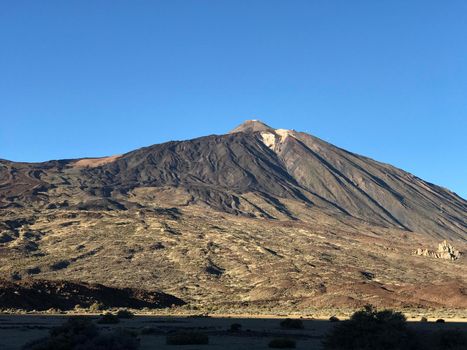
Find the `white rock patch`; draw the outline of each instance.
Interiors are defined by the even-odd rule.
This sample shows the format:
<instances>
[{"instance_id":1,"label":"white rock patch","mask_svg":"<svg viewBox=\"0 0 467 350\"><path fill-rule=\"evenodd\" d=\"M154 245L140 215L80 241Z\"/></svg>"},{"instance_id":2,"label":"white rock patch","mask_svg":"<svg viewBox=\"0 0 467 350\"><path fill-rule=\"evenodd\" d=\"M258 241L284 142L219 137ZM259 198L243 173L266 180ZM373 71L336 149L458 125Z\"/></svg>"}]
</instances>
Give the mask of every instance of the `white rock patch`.
<instances>
[{"instance_id":1,"label":"white rock patch","mask_svg":"<svg viewBox=\"0 0 467 350\"><path fill-rule=\"evenodd\" d=\"M276 142L276 135L272 133L268 132L262 132L261 134L263 143L268 147L273 150L275 150L274 149Z\"/></svg>"},{"instance_id":2,"label":"white rock patch","mask_svg":"<svg viewBox=\"0 0 467 350\"><path fill-rule=\"evenodd\" d=\"M287 137L291 135L291 131L286 129L277 129L276 128L275 133L281 137L281 141L282 143L285 139Z\"/></svg>"},{"instance_id":3,"label":"white rock patch","mask_svg":"<svg viewBox=\"0 0 467 350\"><path fill-rule=\"evenodd\" d=\"M273 131L275 132L274 133L270 132L262 132L261 134L263 143L268 147L273 150L275 150L277 145L283 143L288 136L292 136L291 132L290 130L282 129L277 129Z\"/></svg>"}]
</instances>

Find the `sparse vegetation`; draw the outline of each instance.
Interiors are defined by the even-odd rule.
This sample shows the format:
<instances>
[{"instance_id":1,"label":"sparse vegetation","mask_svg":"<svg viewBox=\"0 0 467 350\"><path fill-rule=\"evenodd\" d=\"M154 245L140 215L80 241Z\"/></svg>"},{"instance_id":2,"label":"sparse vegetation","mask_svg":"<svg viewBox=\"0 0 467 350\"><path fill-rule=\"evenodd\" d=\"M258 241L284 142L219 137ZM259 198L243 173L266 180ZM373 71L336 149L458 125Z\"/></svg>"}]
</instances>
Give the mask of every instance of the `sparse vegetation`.
<instances>
[{"instance_id":1,"label":"sparse vegetation","mask_svg":"<svg viewBox=\"0 0 467 350\"><path fill-rule=\"evenodd\" d=\"M373 280L375 276L375 274L371 272L365 271L360 271L361 274L365 279L369 280Z\"/></svg>"},{"instance_id":2,"label":"sparse vegetation","mask_svg":"<svg viewBox=\"0 0 467 350\"><path fill-rule=\"evenodd\" d=\"M70 264L70 262L66 260L61 260L51 265L50 268L53 271L55 271L67 268Z\"/></svg>"},{"instance_id":3,"label":"sparse vegetation","mask_svg":"<svg viewBox=\"0 0 467 350\"><path fill-rule=\"evenodd\" d=\"M242 327L242 325L238 323L234 323L230 325L230 331L236 333L240 332Z\"/></svg>"},{"instance_id":4,"label":"sparse vegetation","mask_svg":"<svg viewBox=\"0 0 467 350\"><path fill-rule=\"evenodd\" d=\"M208 335L200 332L190 331L180 331L167 335L166 340L167 345L201 345L209 343L209 339Z\"/></svg>"},{"instance_id":5,"label":"sparse vegetation","mask_svg":"<svg viewBox=\"0 0 467 350\"><path fill-rule=\"evenodd\" d=\"M93 313L98 312L104 310L105 310L105 305L101 303L97 302L95 302L89 306L89 311Z\"/></svg>"},{"instance_id":6,"label":"sparse vegetation","mask_svg":"<svg viewBox=\"0 0 467 350\"><path fill-rule=\"evenodd\" d=\"M425 317L421 317L420 322L428 322L428 319Z\"/></svg>"},{"instance_id":7,"label":"sparse vegetation","mask_svg":"<svg viewBox=\"0 0 467 350\"><path fill-rule=\"evenodd\" d=\"M25 350L103 350L107 349L118 350L135 350L139 348L139 339L133 333L123 330L117 330L113 332L105 334L101 334L96 326L88 319L81 317L73 317L68 319L66 323L61 326L51 329L49 337L42 338L28 343L22 348Z\"/></svg>"},{"instance_id":8,"label":"sparse vegetation","mask_svg":"<svg viewBox=\"0 0 467 350\"><path fill-rule=\"evenodd\" d=\"M27 274L32 275L39 274L41 271L42 270L38 267L31 267L33 268L28 268L26 271Z\"/></svg>"},{"instance_id":9,"label":"sparse vegetation","mask_svg":"<svg viewBox=\"0 0 467 350\"><path fill-rule=\"evenodd\" d=\"M299 319L292 319L288 318L280 322L280 324L281 328L288 329L304 329L303 321Z\"/></svg>"},{"instance_id":10,"label":"sparse vegetation","mask_svg":"<svg viewBox=\"0 0 467 350\"><path fill-rule=\"evenodd\" d=\"M106 313L101 316L101 317L97 322L97 323L102 324L116 324L120 322L119 318L115 315L111 313Z\"/></svg>"},{"instance_id":11,"label":"sparse vegetation","mask_svg":"<svg viewBox=\"0 0 467 350\"><path fill-rule=\"evenodd\" d=\"M367 306L361 311L355 312L350 319L339 323L335 328L326 335L323 343L325 350L377 349L410 349L414 342L414 338L411 332L407 329L405 316L401 313L389 310L378 311L371 306Z\"/></svg>"},{"instance_id":12,"label":"sparse vegetation","mask_svg":"<svg viewBox=\"0 0 467 350\"><path fill-rule=\"evenodd\" d=\"M130 319L134 317L134 314L130 311L126 309L121 309L120 311L119 309L116 315L119 319Z\"/></svg>"},{"instance_id":13,"label":"sparse vegetation","mask_svg":"<svg viewBox=\"0 0 467 350\"><path fill-rule=\"evenodd\" d=\"M296 343L294 340L285 338L278 338L270 341L268 345L269 348L277 348L281 349L288 348L296 348Z\"/></svg>"},{"instance_id":14,"label":"sparse vegetation","mask_svg":"<svg viewBox=\"0 0 467 350\"><path fill-rule=\"evenodd\" d=\"M125 321L122 326L99 326L93 317L72 317L62 326L51 329L49 336L29 343L22 349L31 350L109 350L138 349L138 336L143 339L146 345L157 344L165 340L170 348L177 348L182 345L199 349L208 348L205 344L213 343L210 347L229 346L234 339L235 348L249 349L255 344L263 343L263 347L280 349L309 348L310 342L307 338L323 337L323 330L334 328L324 338L324 350L447 350L467 350L467 332L463 329L456 330L454 324L436 326L434 322L426 325L408 323L400 313L389 310L381 311L369 307L352 315L350 320L342 320L331 325L319 320L310 322L306 330L292 330L277 329L279 321L264 323L260 320L256 321L243 321L236 319L231 323L224 323L230 319L224 319L220 324L215 320L209 321L209 327L216 326L216 339L211 341L209 333L203 327L207 327L206 320L198 319L188 319L179 325L174 324L164 325L164 323L173 321L163 318L149 319L141 318L131 321ZM24 326L19 326L16 330L8 329L0 330L0 337L6 348L20 348L27 340L34 339L37 330L46 328L42 326L37 327L31 322L33 332L27 331ZM57 318L53 317L48 324L47 328L55 324ZM32 314L31 319L44 318ZM125 327L130 330L122 330L116 327ZM20 340L8 340L9 336ZM167 333L168 328L173 330ZM305 340L301 342L302 336Z\"/></svg>"}]
</instances>

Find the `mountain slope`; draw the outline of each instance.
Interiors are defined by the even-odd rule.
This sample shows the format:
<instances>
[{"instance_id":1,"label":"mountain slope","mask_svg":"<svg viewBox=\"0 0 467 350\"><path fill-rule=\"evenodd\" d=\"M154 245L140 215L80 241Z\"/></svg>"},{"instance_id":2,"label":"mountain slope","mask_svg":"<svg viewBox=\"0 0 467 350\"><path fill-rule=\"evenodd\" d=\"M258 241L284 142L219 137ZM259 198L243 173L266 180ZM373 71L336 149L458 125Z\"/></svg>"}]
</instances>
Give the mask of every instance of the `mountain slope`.
<instances>
[{"instance_id":1,"label":"mountain slope","mask_svg":"<svg viewBox=\"0 0 467 350\"><path fill-rule=\"evenodd\" d=\"M149 146L118 156L30 163L0 160L0 277L21 284L18 280L71 281L102 284L114 288L130 288L169 293L202 310L239 311L269 313L276 310L304 311L319 308L354 308L370 303L380 306L467 309L467 260L463 254L456 260L435 259L436 254L429 254L443 238L462 252L467 251L467 202L450 191L424 181L402 170L341 149L310 135L292 130L274 129L259 121L248 121L229 133ZM426 256L415 255L415 251L426 252Z\"/></svg>"},{"instance_id":2,"label":"mountain slope","mask_svg":"<svg viewBox=\"0 0 467 350\"><path fill-rule=\"evenodd\" d=\"M0 171L0 206L68 207L85 209L100 208L119 209L137 207L200 204L230 213L281 219L305 219L309 207L316 207L331 215L346 215L385 227L390 227L419 232L435 237L466 240L467 225L466 220L467 202L450 191L431 184L401 170L343 150L308 134L287 130L276 130L258 121L248 121L226 135L209 136L187 141L173 142L143 148L120 156L97 160L69 160L32 164L2 161ZM286 200L296 201L302 207L294 210L285 204Z\"/></svg>"},{"instance_id":3,"label":"mountain slope","mask_svg":"<svg viewBox=\"0 0 467 350\"><path fill-rule=\"evenodd\" d=\"M304 187L324 198L338 205L351 215L372 222L444 237L465 239L467 230L466 221L467 202L450 191L426 182L404 171L340 149L314 137L303 133L290 132L279 148L278 153L286 165L289 172Z\"/></svg>"}]
</instances>

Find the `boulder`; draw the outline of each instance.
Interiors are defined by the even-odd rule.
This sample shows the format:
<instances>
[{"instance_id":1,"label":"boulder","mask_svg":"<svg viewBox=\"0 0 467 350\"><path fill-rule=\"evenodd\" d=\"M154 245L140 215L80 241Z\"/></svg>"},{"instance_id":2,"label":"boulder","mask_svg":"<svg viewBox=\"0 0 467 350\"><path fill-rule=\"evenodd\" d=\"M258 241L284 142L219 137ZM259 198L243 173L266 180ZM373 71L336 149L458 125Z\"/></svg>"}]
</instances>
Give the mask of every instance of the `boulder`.
<instances>
[{"instance_id":1,"label":"boulder","mask_svg":"<svg viewBox=\"0 0 467 350\"><path fill-rule=\"evenodd\" d=\"M426 249L419 248L413 251L413 255L424 256L439 259L451 260L453 261L457 260L461 257L462 253L454 248L454 247L445 240L443 242L439 243L437 251L430 250L425 248Z\"/></svg>"}]
</instances>

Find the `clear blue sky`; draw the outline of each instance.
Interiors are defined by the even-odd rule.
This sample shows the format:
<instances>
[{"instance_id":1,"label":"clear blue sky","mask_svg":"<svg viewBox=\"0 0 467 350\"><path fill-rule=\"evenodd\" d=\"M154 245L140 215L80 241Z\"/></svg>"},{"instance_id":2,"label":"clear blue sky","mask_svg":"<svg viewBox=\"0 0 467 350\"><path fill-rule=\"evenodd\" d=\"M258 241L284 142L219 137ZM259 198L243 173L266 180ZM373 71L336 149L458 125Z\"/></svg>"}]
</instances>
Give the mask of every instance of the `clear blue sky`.
<instances>
[{"instance_id":1,"label":"clear blue sky","mask_svg":"<svg viewBox=\"0 0 467 350\"><path fill-rule=\"evenodd\" d=\"M7 0L0 3L0 158L27 161L119 154L146 145L228 131L245 119L261 119L272 126L306 131L344 148L397 166L467 197L467 1L393 0L303 0L231 0L165 0L75 0L37 1Z\"/></svg>"}]
</instances>

